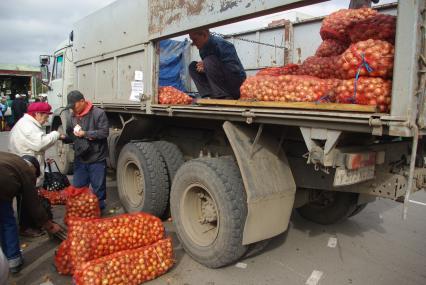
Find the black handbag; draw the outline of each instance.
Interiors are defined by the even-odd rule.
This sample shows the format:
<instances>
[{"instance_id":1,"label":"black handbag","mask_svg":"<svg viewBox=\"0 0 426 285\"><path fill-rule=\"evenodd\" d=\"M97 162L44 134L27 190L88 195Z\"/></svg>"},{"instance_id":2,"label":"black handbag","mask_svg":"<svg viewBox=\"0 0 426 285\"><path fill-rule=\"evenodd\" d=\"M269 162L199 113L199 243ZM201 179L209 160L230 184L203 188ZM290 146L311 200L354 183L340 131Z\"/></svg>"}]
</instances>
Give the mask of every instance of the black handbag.
<instances>
[{"instance_id":1,"label":"black handbag","mask_svg":"<svg viewBox=\"0 0 426 285\"><path fill-rule=\"evenodd\" d=\"M59 191L69 186L71 184L70 183L67 176L66 175L61 173L59 169L55 160L49 160L51 161L46 161L47 169L45 169L45 173L43 186L46 190L51 191ZM56 167L57 171L53 172L51 164L54 163Z\"/></svg>"}]
</instances>

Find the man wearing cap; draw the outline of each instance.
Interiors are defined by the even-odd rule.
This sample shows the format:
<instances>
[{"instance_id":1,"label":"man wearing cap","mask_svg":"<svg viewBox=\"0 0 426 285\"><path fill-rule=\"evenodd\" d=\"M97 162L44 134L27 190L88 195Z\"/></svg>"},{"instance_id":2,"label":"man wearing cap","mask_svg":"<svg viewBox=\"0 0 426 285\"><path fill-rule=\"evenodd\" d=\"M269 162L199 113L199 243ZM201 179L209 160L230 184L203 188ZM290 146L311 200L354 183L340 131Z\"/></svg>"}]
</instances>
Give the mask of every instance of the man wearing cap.
<instances>
[{"instance_id":1,"label":"man wearing cap","mask_svg":"<svg viewBox=\"0 0 426 285\"><path fill-rule=\"evenodd\" d=\"M39 201L35 186L36 177L40 174L40 167L36 158L29 156L20 157L14 154L4 152L0 152L0 185L3 185L0 189L0 228L1 246L9 264L10 271L14 273L19 272L23 263L22 256L20 250L18 232L12 204L14 197L20 199L23 207L27 209L38 225L51 233L56 233L61 230L59 226L53 222L49 220L47 213Z\"/></svg>"},{"instance_id":2,"label":"man wearing cap","mask_svg":"<svg viewBox=\"0 0 426 285\"><path fill-rule=\"evenodd\" d=\"M66 143L74 142L74 167L73 186L78 187L91 186L92 190L98 198L100 207L103 211L105 207L106 191L106 160L108 152L107 138L109 134L109 126L108 119L105 113L102 109L93 106L92 102L86 100L81 92L74 90L67 95L67 108L72 110L72 115L70 116L66 131L67 135Z\"/></svg>"}]
</instances>

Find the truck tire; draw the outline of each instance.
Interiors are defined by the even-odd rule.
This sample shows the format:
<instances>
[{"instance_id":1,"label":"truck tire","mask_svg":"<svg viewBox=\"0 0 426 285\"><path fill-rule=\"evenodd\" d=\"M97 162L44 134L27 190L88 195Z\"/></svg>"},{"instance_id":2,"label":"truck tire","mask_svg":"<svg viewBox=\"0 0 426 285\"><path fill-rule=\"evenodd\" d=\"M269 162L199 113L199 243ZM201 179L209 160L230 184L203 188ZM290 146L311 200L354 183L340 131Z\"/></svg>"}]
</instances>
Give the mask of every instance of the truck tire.
<instances>
[{"instance_id":1,"label":"truck tire","mask_svg":"<svg viewBox=\"0 0 426 285\"><path fill-rule=\"evenodd\" d=\"M117 164L117 184L120 201L127 212L136 212L141 211L149 213L159 217L163 214L167 206L169 195L169 184L166 167L165 163L159 152L152 143L144 142L129 143L124 146L120 153Z\"/></svg>"},{"instance_id":2,"label":"truck tire","mask_svg":"<svg viewBox=\"0 0 426 285\"><path fill-rule=\"evenodd\" d=\"M184 158L182 153L178 147L174 144L166 141L154 141L153 143L154 145L160 153L166 164L168 173L169 180L171 185L174 178L179 168L182 166L184 162Z\"/></svg>"},{"instance_id":3,"label":"truck tire","mask_svg":"<svg viewBox=\"0 0 426 285\"><path fill-rule=\"evenodd\" d=\"M120 133L114 133L110 135L107 140L108 144L108 151L107 166L112 169L116 169L117 163L117 158L116 147L118 140L120 136Z\"/></svg>"},{"instance_id":4,"label":"truck tire","mask_svg":"<svg viewBox=\"0 0 426 285\"><path fill-rule=\"evenodd\" d=\"M173 220L176 226L178 236L186 252L199 263L211 268L218 268L233 263L243 256L247 249L242 243L244 226L247 215L246 195L241 176L238 168L232 158L204 158L191 160L183 164L178 170L172 186L170 203Z\"/></svg>"},{"instance_id":5,"label":"truck tire","mask_svg":"<svg viewBox=\"0 0 426 285\"><path fill-rule=\"evenodd\" d=\"M351 217L352 217L358 214L363 210L364 210L368 203L364 203L366 204L361 204L356 206L355 210L348 216Z\"/></svg>"},{"instance_id":6,"label":"truck tire","mask_svg":"<svg viewBox=\"0 0 426 285\"><path fill-rule=\"evenodd\" d=\"M56 151L57 157L56 161L58 165L59 170L64 174L69 175L67 174L72 174L73 170L73 149L72 149L70 144L64 144L61 140L57 140L55 144ZM56 130L62 134L64 134L65 133L62 125L61 126L60 124Z\"/></svg>"},{"instance_id":7,"label":"truck tire","mask_svg":"<svg viewBox=\"0 0 426 285\"><path fill-rule=\"evenodd\" d=\"M346 192L322 191L322 197L317 200L311 202L301 207L296 209L299 214L304 218L315 223L326 225L334 224L343 221L349 217L355 210L357 205L357 200L358 194Z\"/></svg>"}]
</instances>

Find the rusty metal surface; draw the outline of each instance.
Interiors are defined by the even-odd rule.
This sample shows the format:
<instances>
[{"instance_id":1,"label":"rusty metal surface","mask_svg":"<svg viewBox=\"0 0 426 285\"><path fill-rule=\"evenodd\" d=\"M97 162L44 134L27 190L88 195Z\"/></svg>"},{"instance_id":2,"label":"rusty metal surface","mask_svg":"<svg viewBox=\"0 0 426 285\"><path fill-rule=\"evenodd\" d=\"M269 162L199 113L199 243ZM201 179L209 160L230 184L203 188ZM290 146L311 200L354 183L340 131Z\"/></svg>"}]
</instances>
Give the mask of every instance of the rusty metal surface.
<instances>
[{"instance_id":1,"label":"rusty metal surface","mask_svg":"<svg viewBox=\"0 0 426 285\"><path fill-rule=\"evenodd\" d=\"M189 30L202 27L211 27L235 21L285 10L307 5L323 2L325 0L311 0L307 1L289 0L271 0L267 1L261 0L226 0L216 1L194 0L162 0L164 1L149 0L149 11L150 11L148 28L149 38L152 39L181 34Z\"/></svg>"}]
</instances>

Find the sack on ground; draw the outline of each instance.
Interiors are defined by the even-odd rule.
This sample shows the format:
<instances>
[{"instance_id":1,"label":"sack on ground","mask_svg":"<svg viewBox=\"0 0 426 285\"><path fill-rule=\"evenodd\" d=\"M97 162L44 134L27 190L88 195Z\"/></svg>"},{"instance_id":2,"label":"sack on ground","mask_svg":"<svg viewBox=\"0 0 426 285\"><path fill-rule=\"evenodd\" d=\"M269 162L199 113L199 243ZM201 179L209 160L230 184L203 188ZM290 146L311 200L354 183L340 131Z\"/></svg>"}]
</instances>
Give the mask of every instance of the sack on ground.
<instances>
[{"instance_id":1,"label":"sack on ground","mask_svg":"<svg viewBox=\"0 0 426 285\"><path fill-rule=\"evenodd\" d=\"M66 189L65 193L66 197L66 213L64 218L64 222L68 225L68 220L71 218L99 218L101 213L98 200L97 198L88 187L80 188L76 188L71 186Z\"/></svg>"}]
</instances>

